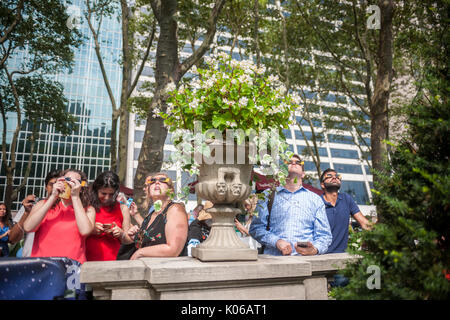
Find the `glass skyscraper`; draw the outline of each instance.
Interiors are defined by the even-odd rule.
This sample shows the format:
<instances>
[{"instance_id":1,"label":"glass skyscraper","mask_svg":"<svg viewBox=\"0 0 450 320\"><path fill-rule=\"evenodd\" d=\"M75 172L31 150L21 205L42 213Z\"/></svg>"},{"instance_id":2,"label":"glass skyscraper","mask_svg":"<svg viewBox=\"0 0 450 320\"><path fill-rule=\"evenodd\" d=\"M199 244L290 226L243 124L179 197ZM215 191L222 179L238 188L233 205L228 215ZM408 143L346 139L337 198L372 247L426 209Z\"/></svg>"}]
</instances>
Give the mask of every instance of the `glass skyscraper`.
<instances>
[{"instance_id":1,"label":"glass skyscraper","mask_svg":"<svg viewBox=\"0 0 450 320\"><path fill-rule=\"evenodd\" d=\"M320 144L318 149L321 163L321 171L331 167L343 175L341 191L348 193L354 198L364 215L375 215L375 206L370 205L372 195L370 189L372 185L372 176L366 163L363 159L361 151L355 143L351 132L344 133L340 130L327 130L323 140ZM134 176L138 163L138 159L143 139L145 127L145 121L141 121L139 125L134 122L135 116L131 114L129 128L129 147L127 168L134 168L128 171L126 186L132 186ZM325 113L329 112L329 108L338 108L344 106L349 109L358 110L346 97L336 92L314 101L317 105L314 117L313 125L316 131L320 131L323 127L322 119ZM308 146L297 124L283 130L290 150L295 153L302 155L302 150ZM176 188L180 188L195 180L195 177L190 177L184 172L169 169L169 174L174 181L178 176ZM305 172L311 176L317 175L315 166L310 156L302 156L305 160ZM300 118L300 112L294 115L300 124L307 139L311 139L311 127L306 122ZM151 62L147 66L142 76L141 81L155 82ZM171 142L169 133L164 146L164 160L168 160L170 153L176 151ZM191 194L187 206L191 211L197 203L195 195ZM182 58L189 56L192 51L187 44L181 53ZM232 34L217 31L215 44L218 37L232 38ZM217 50L230 53L230 46L218 46ZM307 181L320 189L318 178ZM240 55L233 52L233 58L239 61ZM370 146L370 137L367 131L365 139ZM368 152L367 147L361 146L362 152ZM196 46L200 45L202 41L197 41Z\"/></svg>"},{"instance_id":2,"label":"glass skyscraper","mask_svg":"<svg viewBox=\"0 0 450 320\"><path fill-rule=\"evenodd\" d=\"M94 41L86 21L82 22L77 28L86 38L83 44L75 50L73 73L61 73L54 75L54 79L60 82L64 87L64 93L69 102L67 106L69 112L76 116L77 130L65 137L56 131L52 125L43 125L40 129L40 134L33 157L31 172L25 189L21 191L18 200L22 200L27 194L34 194L40 198L45 197L44 178L49 171L56 169L76 168L85 172L90 182L94 180L98 174L110 168L110 151L112 106L106 90L94 48ZM115 17L103 19L100 37L101 48L105 66L116 101L120 100L121 78L120 56L121 52L121 23ZM30 151L30 135L29 124L23 121L16 150L17 162L17 168L14 175L14 186L19 185L23 178ZM8 116L8 125L7 144L10 145L17 117L11 112ZM5 169L2 165L0 176L0 196L3 200L6 184ZM20 52L15 58L9 62L9 68L14 69L21 59L26 58L27 52ZM84 0L73 0L73 6L78 6L81 13L84 8ZM18 209L21 202L17 201L12 206L13 211ZM1 122L0 130L4 130Z\"/></svg>"}]
</instances>

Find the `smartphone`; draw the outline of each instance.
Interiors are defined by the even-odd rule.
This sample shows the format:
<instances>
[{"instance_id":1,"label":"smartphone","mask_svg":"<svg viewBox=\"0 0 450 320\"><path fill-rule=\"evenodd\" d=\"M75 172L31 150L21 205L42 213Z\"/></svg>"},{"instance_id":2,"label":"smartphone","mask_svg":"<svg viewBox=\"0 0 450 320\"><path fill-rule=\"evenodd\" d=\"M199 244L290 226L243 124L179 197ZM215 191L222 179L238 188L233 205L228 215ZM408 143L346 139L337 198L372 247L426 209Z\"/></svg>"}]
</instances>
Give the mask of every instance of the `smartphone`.
<instances>
[{"instance_id":1,"label":"smartphone","mask_svg":"<svg viewBox=\"0 0 450 320\"><path fill-rule=\"evenodd\" d=\"M127 201L127 207L130 208L132 201L133 203L133 198L129 198Z\"/></svg>"},{"instance_id":2,"label":"smartphone","mask_svg":"<svg viewBox=\"0 0 450 320\"><path fill-rule=\"evenodd\" d=\"M308 246L308 242L297 242L297 246L303 248L307 248Z\"/></svg>"},{"instance_id":3,"label":"smartphone","mask_svg":"<svg viewBox=\"0 0 450 320\"><path fill-rule=\"evenodd\" d=\"M103 224L103 228L106 230L108 230L112 228L112 224Z\"/></svg>"}]
</instances>

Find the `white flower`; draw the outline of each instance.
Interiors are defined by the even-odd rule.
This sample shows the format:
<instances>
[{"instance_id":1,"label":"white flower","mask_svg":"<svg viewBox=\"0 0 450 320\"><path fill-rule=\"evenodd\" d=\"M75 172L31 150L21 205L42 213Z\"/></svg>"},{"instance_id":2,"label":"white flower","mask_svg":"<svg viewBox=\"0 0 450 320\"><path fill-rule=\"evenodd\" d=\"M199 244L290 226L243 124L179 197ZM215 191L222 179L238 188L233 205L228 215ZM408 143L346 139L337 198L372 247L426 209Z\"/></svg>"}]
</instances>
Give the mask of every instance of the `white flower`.
<instances>
[{"instance_id":1,"label":"white flower","mask_svg":"<svg viewBox=\"0 0 450 320\"><path fill-rule=\"evenodd\" d=\"M222 93L226 93L227 91L227 89L225 85L220 89L221 94Z\"/></svg>"},{"instance_id":2,"label":"white flower","mask_svg":"<svg viewBox=\"0 0 450 320\"><path fill-rule=\"evenodd\" d=\"M224 104L226 104L230 106L234 103L233 102L228 100L229 99L223 98L222 100Z\"/></svg>"},{"instance_id":3,"label":"white flower","mask_svg":"<svg viewBox=\"0 0 450 320\"><path fill-rule=\"evenodd\" d=\"M197 108L200 101L196 98L193 98L195 99L191 102L190 106L194 109L195 109Z\"/></svg>"},{"instance_id":4,"label":"white flower","mask_svg":"<svg viewBox=\"0 0 450 320\"><path fill-rule=\"evenodd\" d=\"M295 92L296 93L293 93L291 97L292 97L292 101L296 104L300 104L301 103L301 99L299 95Z\"/></svg>"},{"instance_id":5,"label":"white flower","mask_svg":"<svg viewBox=\"0 0 450 320\"><path fill-rule=\"evenodd\" d=\"M229 58L229 55L225 52L223 51L219 53L218 56L225 60Z\"/></svg>"},{"instance_id":6,"label":"white flower","mask_svg":"<svg viewBox=\"0 0 450 320\"><path fill-rule=\"evenodd\" d=\"M287 90L285 86L284 85L280 85L278 89L279 89L279 93L282 95L283 95L285 94Z\"/></svg>"},{"instance_id":7,"label":"white flower","mask_svg":"<svg viewBox=\"0 0 450 320\"><path fill-rule=\"evenodd\" d=\"M192 67L190 72L193 74L198 74L198 71L196 66L195 65L193 66Z\"/></svg>"},{"instance_id":8,"label":"white flower","mask_svg":"<svg viewBox=\"0 0 450 320\"><path fill-rule=\"evenodd\" d=\"M211 64L213 60L211 57L207 56L205 56L204 59L205 63L209 65L211 65Z\"/></svg>"},{"instance_id":9,"label":"white flower","mask_svg":"<svg viewBox=\"0 0 450 320\"><path fill-rule=\"evenodd\" d=\"M268 80L267 78L268 82L272 83L273 82L277 82L279 79L277 75L273 76L274 75L269 75Z\"/></svg>"},{"instance_id":10,"label":"white flower","mask_svg":"<svg viewBox=\"0 0 450 320\"><path fill-rule=\"evenodd\" d=\"M248 99L245 97L241 97L238 102L240 106L245 107L246 107L248 103Z\"/></svg>"},{"instance_id":11,"label":"white flower","mask_svg":"<svg viewBox=\"0 0 450 320\"><path fill-rule=\"evenodd\" d=\"M154 118L158 117L160 112L161 112L158 108L154 108L152 112L153 113L152 117Z\"/></svg>"},{"instance_id":12,"label":"white flower","mask_svg":"<svg viewBox=\"0 0 450 320\"><path fill-rule=\"evenodd\" d=\"M176 85L172 82L170 82L166 85L165 90L166 94L167 93L172 91L176 89Z\"/></svg>"},{"instance_id":13,"label":"white flower","mask_svg":"<svg viewBox=\"0 0 450 320\"><path fill-rule=\"evenodd\" d=\"M265 66L262 66L258 68L254 71L258 74L263 74L266 70Z\"/></svg>"},{"instance_id":14,"label":"white flower","mask_svg":"<svg viewBox=\"0 0 450 320\"><path fill-rule=\"evenodd\" d=\"M231 60L230 62L230 66L233 68L239 67L240 64L239 61L235 60Z\"/></svg>"},{"instance_id":15,"label":"white flower","mask_svg":"<svg viewBox=\"0 0 450 320\"><path fill-rule=\"evenodd\" d=\"M237 80L233 78L231 81L231 84L236 85L237 84Z\"/></svg>"}]
</instances>

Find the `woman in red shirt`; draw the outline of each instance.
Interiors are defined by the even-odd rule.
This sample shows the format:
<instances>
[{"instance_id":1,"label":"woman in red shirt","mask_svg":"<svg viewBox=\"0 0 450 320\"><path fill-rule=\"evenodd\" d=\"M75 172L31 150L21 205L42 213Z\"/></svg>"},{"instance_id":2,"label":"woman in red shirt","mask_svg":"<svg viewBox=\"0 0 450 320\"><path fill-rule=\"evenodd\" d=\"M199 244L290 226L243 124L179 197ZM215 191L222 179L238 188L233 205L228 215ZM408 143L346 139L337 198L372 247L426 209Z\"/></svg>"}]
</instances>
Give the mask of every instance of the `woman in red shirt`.
<instances>
[{"instance_id":1,"label":"woman in red shirt","mask_svg":"<svg viewBox=\"0 0 450 320\"><path fill-rule=\"evenodd\" d=\"M117 199L119 192L120 183L119 178L113 171L107 171L100 174L93 183L90 195L91 200L90 203L95 209L96 213L95 226L93 232L86 240L86 256L88 261L104 261L115 260L122 241L123 237L130 227L130 216L128 208L125 204L121 205Z\"/></svg>"},{"instance_id":2,"label":"woman in red shirt","mask_svg":"<svg viewBox=\"0 0 450 320\"><path fill-rule=\"evenodd\" d=\"M39 201L32 209L28 217L24 223L24 228L25 232L35 232L35 236L32 250L31 257L66 257L82 263L86 262L85 247L85 238L93 231L95 220L95 210L89 206L88 191L86 187L87 179L85 173L74 169L67 169L61 173L62 176L54 183L51 195L46 199Z\"/></svg>"}]
</instances>

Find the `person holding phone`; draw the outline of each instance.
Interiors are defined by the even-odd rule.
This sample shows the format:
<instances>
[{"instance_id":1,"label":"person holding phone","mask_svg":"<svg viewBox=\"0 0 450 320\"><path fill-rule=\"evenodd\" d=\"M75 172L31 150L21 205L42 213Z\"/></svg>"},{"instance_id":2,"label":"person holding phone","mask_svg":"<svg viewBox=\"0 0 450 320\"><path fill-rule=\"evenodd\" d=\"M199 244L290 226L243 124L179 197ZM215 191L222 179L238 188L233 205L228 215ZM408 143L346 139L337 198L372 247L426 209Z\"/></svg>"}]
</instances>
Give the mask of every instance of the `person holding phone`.
<instances>
[{"instance_id":1,"label":"person holding phone","mask_svg":"<svg viewBox=\"0 0 450 320\"><path fill-rule=\"evenodd\" d=\"M115 260L123 239L130 226L130 217L129 210L126 204L122 204L119 196L120 184L119 178L117 174L111 171L107 171L100 174L93 183L90 194L91 204L94 208L96 212L95 226L93 232L86 240L86 256L88 261L108 261Z\"/></svg>"},{"instance_id":2,"label":"person holding phone","mask_svg":"<svg viewBox=\"0 0 450 320\"><path fill-rule=\"evenodd\" d=\"M313 255L325 253L332 241L332 237L330 227L325 210L325 206L321 198L316 194L308 190L302 186L302 180L304 176L304 164L299 155L293 155L287 163L288 167L288 175L285 186L279 186L272 192L274 192L271 210L269 215L268 196L267 192L265 201L260 201L257 206L258 216L253 218L249 232L251 236L264 246L264 254L277 255L293 255L297 254L306 255Z\"/></svg>"},{"instance_id":3,"label":"person holding phone","mask_svg":"<svg viewBox=\"0 0 450 320\"><path fill-rule=\"evenodd\" d=\"M30 213L23 226L25 232L36 232L30 257L66 257L82 263L86 262L85 240L88 235L90 235L94 227L95 219L95 209L89 205L88 191L86 187L87 179L85 172L74 169L67 169L61 173L61 175L53 185L51 194L48 198L40 201L32 208Z\"/></svg>"}]
</instances>

